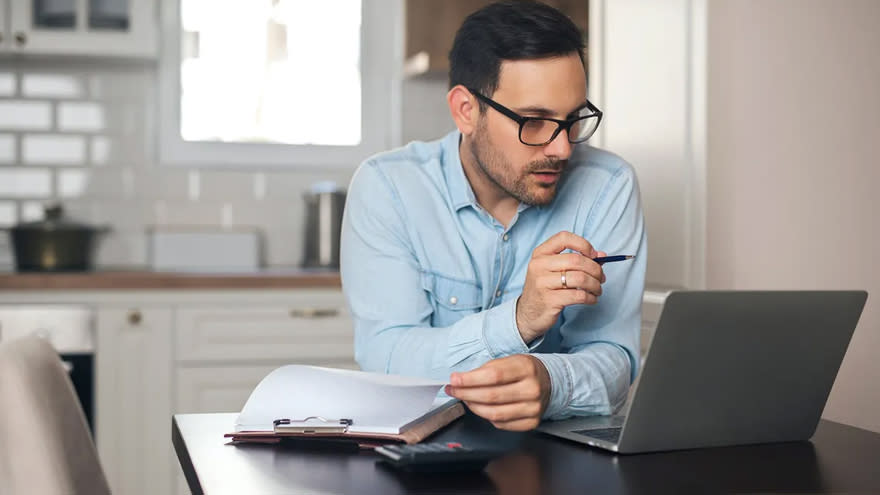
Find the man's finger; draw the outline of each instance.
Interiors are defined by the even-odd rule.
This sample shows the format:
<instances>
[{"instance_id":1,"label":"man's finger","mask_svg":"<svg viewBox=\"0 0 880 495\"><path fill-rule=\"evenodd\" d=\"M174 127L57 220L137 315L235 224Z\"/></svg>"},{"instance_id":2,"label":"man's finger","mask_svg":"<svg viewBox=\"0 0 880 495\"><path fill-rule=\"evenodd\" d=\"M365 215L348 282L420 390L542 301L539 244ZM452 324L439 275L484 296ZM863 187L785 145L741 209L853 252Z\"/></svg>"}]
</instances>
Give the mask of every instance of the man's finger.
<instances>
[{"instance_id":1,"label":"man's finger","mask_svg":"<svg viewBox=\"0 0 880 495\"><path fill-rule=\"evenodd\" d=\"M566 249L570 249L590 258L596 257L596 252L588 240L571 232L562 231L550 237L547 241L534 248L533 254L538 255L547 255L560 253Z\"/></svg>"},{"instance_id":2,"label":"man's finger","mask_svg":"<svg viewBox=\"0 0 880 495\"><path fill-rule=\"evenodd\" d=\"M602 289L600 279L595 276L578 271L564 271L566 283L563 287L562 280L563 272L552 272L537 279L537 287L554 290L575 289L585 290L598 296L602 295ZM601 277L601 273L597 276Z\"/></svg>"},{"instance_id":3,"label":"man's finger","mask_svg":"<svg viewBox=\"0 0 880 495\"><path fill-rule=\"evenodd\" d=\"M525 401L534 401L540 399L540 389L534 381L530 382L518 382L497 386L475 387L461 387L447 386L445 392L451 396L469 403L471 402L488 405L495 404L507 404Z\"/></svg>"},{"instance_id":4,"label":"man's finger","mask_svg":"<svg viewBox=\"0 0 880 495\"><path fill-rule=\"evenodd\" d=\"M553 256L549 256L542 261L541 269L545 269L552 272L575 271L581 271L591 275L598 279L601 277L602 267L592 259L577 253L563 253Z\"/></svg>"},{"instance_id":5,"label":"man's finger","mask_svg":"<svg viewBox=\"0 0 880 495\"><path fill-rule=\"evenodd\" d=\"M478 368L471 371L462 373L458 372L452 373L450 377L450 384L454 387L480 387L502 385L516 382L527 376L527 370L517 366L510 366L506 358L500 358L489 362Z\"/></svg>"},{"instance_id":6,"label":"man's finger","mask_svg":"<svg viewBox=\"0 0 880 495\"><path fill-rule=\"evenodd\" d=\"M511 404L493 405L466 402L469 409L474 413L494 423L506 423L528 418L538 418L541 411L540 402L534 401L532 402L524 402Z\"/></svg>"},{"instance_id":7,"label":"man's finger","mask_svg":"<svg viewBox=\"0 0 880 495\"><path fill-rule=\"evenodd\" d=\"M503 422L493 422L493 424L496 428L511 431L527 431L532 430L540 424L540 418L524 418L516 420Z\"/></svg>"}]
</instances>

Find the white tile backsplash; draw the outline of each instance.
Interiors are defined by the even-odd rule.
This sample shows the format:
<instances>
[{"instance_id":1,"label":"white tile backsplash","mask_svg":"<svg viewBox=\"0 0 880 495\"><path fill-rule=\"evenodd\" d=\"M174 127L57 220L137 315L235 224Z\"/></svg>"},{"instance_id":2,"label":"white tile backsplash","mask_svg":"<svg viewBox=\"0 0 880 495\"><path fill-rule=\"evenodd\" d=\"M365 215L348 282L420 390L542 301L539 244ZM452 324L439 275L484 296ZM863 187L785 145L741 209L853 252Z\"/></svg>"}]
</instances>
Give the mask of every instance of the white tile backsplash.
<instances>
[{"instance_id":1,"label":"white tile backsplash","mask_svg":"<svg viewBox=\"0 0 880 495\"><path fill-rule=\"evenodd\" d=\"M16 159L16 147L15 136L11 134L0 134L0 164L12 164Z\"/></svg>"},{"instance_id":2,"label":"white tile backsplash","mask_svg":"<svg viewBox=\"0 0 880 495\"><path fill-rule=\"evenodd\" d=\"M146 234L140 231L112 230L98 238L96 249L96 265L100 268L112 268L138 266L145 266L147 262L147 242Z\"/></svg>"},{"instance_id":3,"label":"white tile backsplash","mask_svg":"<svg viewBox=\"0 0 880 495\"><path fill-rule=\"evenodd\" d=\"M96 61L58 64L50 60L20 60L14 67L4 65L0 72L0 106L0 141L0 221L11 212L21 220L41 220L45 201L60 200L71 218L113 228L101 241L97 257L98 267L146 264L146 230L151 226L210 226L255 227L264 233L265 260L269 266L297 266L302 261L304 210L303 194L314 182L330 180L347 189L356 164L349 170L319 171L192 169L159 165L156 150L157 102L156 67ZM445 81L406 81L403 96L405 142L411 139L435 139L453 128L445 106ZM4 257L0 247L0 266Z\"/></svg>"},{"instance_id":4,"label":"white tile backsplash","mask_svg":"<svg viewBox=\"0 0 880 495\"><path fill-rule=\"evenodd\" d=\"M52 123L51 107L50 103L45 102L18 100L0 100L0 128L15 130L50 130Z\"/></svg>"},{"instance_id":5,"label":"white tile backsplash","mask_svg":"<svg viewBox=\"0 0 880 495\"><path fill-rule=\"evenodd\" d=\"M296 230L268 229L265 233L265 242L266 250L265 255L267 264L271 266L284 266L291 267L300 265L302 261L302 257L304 252L301 233Z\"/></svg>"},{"instance_id":6,"label":"white tile backsplash","mask_svg":"<svg viewBox=\"0 0 880 495\"><path fill-rule=\"evenodd\" d=\"M110 140L105 136L95 136L91 138L91 152L90 160L93 165L105 165L108 163L110 155Z\"/></svg>"},{"instance_id":7,"label":"white tile backsplash","mask_svg":"<svg viewBox=\"0 0 880 495\"><path fill-rule=\"evenodd\" d=\"M56 74L25 74L22 78L22 95L29 97L64 98L79 98L84 97L83 86L82 82L76 75Z\"/></svg>"},{"instance_id":8,"label":"white tile backsplash","mask_svg":"<svg viewBox=\"0 0 880 495\"><path fill-rule=\"evenodd\" d=\"M17 203L13 201L0 201L0 228L12 226L17 223Z\"/></svg>"},{"instance_id":9,"label":"white tile backsplash","mask_svg":"<svg viewBox=\"0 0 880 495\"><path fill-rule=\"evenodd\" d=\"M16 86L16 77L14 73L6 72L0 72L0 96L4 96L8 97L15 96Z\"/></svg>"},{"instance_id":10,"label":"white tile backsplash","mask_svg":"<svg viewBox=\"0 0 880 495\"><path fill-rule=\"evenodd\" d=\"M80 165L86 163L86 136L53 134L55 135L25 135L22 139L22 160L25 164L56 165Z\"/></svg>"},{"instance_id":11,"label":"white tile backsplash","mask_svg":"<svg viewBox=\"0 0 880 495\"><path fill-rule=\"evenodd\" d=\"M59 170L57 176L57 193L62 198L75 198L82 197L87 191L89 176L86 170L80 169L71 169L69 170Z\"/></svg>"},{"instance_id":12,"label":"white tile backsplash","mask_svg":"<svg viewBox=\"0 0 880 495\"><path fill-rule=\"evenodd\" d=\"M254 181L255 174L253 172L218 170L206 170L199 173L199 198L210 201L226 201L255 200Z\"/></svg>"},{"instance_id":13,"label":"white tile backsplash","mask_svg":"<svg viewBox=\"0 0 880 495\"><path fill-rule=\"evenodd\" d=\"M104 110L101 104L91 102L63 102L58 104L57 111L57 125L59 130L64 131L72 131L99 132L105 130L106 125Z\"/></svg>"},{"instance_id":14,"label":"white tile backsplash","mask_svg":"<svg viewBox=\"0 0 880 495\"><path fill-rule=\"evenodd\" d=\"M44 198L50 196L52 192L52 176L49 170L43 169L26 169L15 167L10 168L0 168L0 197L7 198Z\"/></svg>"},{"instance_id":15,"label":"white tile backsplash","mask_svg":"<svg viewBox=\"0 0 880 495\"><path fill-rule=\"evenodd\" d=\"M38 221L44 219L45 215L44 211L45 203L37 201L26 201L21 203L20 216L21 221L26 222Z\"/></svg>"}]
</instances>

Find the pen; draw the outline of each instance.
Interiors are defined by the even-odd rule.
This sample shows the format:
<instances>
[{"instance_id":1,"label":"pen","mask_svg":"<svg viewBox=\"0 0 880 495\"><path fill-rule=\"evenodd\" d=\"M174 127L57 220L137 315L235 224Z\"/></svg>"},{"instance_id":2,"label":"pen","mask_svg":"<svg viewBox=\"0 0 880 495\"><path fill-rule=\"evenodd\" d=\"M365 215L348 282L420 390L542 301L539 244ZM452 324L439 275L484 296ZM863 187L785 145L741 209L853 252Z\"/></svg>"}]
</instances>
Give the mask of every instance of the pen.
<instances>
[{"instance_id":1,"label":"pen","mask_svg":"<svg viewBox=\"0 0 880 495\"><path fill-rule=\"evenodd\" d=\"M592 260L596 262L601 265L605 263L621 261L632 259L636 256L633 255L613 255L615 256L597 257Z\"/></svg>"}]
</instances>

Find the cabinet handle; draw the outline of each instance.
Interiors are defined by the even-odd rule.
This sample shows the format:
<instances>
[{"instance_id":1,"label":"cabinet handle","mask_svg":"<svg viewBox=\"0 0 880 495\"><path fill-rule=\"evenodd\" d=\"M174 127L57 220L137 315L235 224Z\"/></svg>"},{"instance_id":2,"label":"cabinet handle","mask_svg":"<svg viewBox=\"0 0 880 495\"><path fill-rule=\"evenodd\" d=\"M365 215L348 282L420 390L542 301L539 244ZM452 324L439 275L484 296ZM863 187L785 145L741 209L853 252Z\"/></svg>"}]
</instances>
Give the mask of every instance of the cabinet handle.
<instances>
[{"instance_id":1,"label":"cabinet handle","mask_svg":"<svg viewBox=\"0 0 880 495\"><path fill-rule=\"evenodd\" d=\"M135 309L130 311L128 315L128 321L130 325L136 326L140 324L143 319L142 313L138 310Z\"/></svg>"},{"instance_id":2,"label":"cabinet handle","mask_svg":"<svg viewBox=\"0 0 880 495\"><path fill-rule=\"evenodd\" d=\"M23 46L27 41L27 35L23 32L16 32L14 38L18 46Z\"/></svg>"},{"instance_id":3,"label":"cabinet handle","mask_svg":"<svg viewBox=\"0 0 880 495\"><path fill-rule=\"evenodd\" d=\"M336 308L322 308L308 307L306 308L298 308L290 310L290 316L294 318L309 318L311 319L333 317L339 315L339 310Z\"/></svg>"}]
</instances>

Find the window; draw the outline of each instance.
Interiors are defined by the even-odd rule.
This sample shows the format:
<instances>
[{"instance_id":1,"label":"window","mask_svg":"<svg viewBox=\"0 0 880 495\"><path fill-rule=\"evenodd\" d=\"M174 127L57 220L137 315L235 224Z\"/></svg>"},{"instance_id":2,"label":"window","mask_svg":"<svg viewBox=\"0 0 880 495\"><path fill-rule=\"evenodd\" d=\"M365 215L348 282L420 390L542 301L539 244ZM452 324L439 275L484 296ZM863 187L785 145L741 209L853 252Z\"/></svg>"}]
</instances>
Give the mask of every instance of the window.
<instances>
[{"instance_id":1,"label":"window","mask_svg":"<svg viewBox=\"0 0 880 495\"><path fill-rule=\"evenodd\" d=\"M192 166L331 166L354 167L369 155L397 144L391 137L397 100L399 60L399 2L384 0L337 0L317 2L306 0L174 0L163 15L165 35L161 75L161 100L160 153L162 163Z\"/></svg>"}]
</instances>

